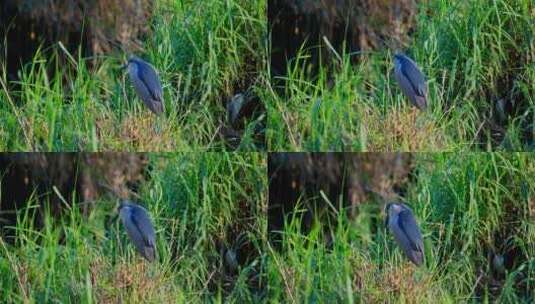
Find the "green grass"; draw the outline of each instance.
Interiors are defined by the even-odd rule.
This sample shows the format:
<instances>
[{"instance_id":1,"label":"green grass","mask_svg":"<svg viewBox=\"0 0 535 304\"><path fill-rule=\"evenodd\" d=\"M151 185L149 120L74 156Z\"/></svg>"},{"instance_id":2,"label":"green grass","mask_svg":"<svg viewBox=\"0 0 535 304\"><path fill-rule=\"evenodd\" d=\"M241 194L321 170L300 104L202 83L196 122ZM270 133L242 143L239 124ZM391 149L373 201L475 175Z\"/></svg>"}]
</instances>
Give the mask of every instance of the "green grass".
<instances>
[{"instance_id":1,"label":"green grass","mask_svg":"<svg viewBox=\"0 0 535 304\"><path fill-rule=\"evenodd\" d=\"M393 49L384 49L373 52L350 55L358 57L359 63L351 66L348 54L342 54L342 61L335 62L331 73L322 67L314 81L304 76L306 52L302 52L289 68L284 88L285 96L278 95L273 87L268 87L262 95L268 109L267 143L270 151L394 151L533 150L535 111L535 66L533 61L535 49L534 7L531 0L499 0L449 1L434 0L421 2L414 35L405 50L419 65L428 78L430 108L424 113L417 112L402 94L393 77ZM498 120L495 108L496 101L501 98L516 103L517 111L505 123Z\"/></svg>"},{"instance_id":2,"label":"green grass","mask_svg":"<svg viewBox=\"0 0 535 304\"><path fill-rule=\"evenodd\" d=\"M258 71L266 65L265 28L265 2L261 0L199 1L158 0L150 26L152 33L143 42L144 51L138 54L152 63L159 71L163 83L166 114L159 119L147 109L136 95L126 75L118 69L126 60L128 54L114 53L97 59L95 67L88 67L93 58L80 58L69 54L58 44L36 53L35 58L20 71L18 83L9 83L4 68L0 76L0 151L9 151L196 151L228 149L220 129L227 124L225 104L233 95L247 89L248 84L255 90ZM243 137L238 150L265 150L265 141L254 136L253 130L265 124L265 115L255 115L247 121L241 133Z\"/></svg>"},{"instance_id":3,"label":"green grass","mask_svg":"<svg viewBox=\"0 0 535 304\"><path fill-rule=\"evenodd\" d=\"M64 217L56 218L45 214L42 228L38 229L33 223L36 205L46 206L45 202L30 198L27 208L17 210L16 241L12 243L0 238L0 302L71 303L141 303L197 303L226 301L239 303L257 301L265 296L265 280L260 274L265 256L264 252L266 221L265 213L266 187L265 156L258 153L231 154L223 153L190 154L152 154L149 159L152 166L150 177L139 189L140 200L150 211L156 225L159 260L152 264L146 263L135 251L120 223L115 221L108 230L105 226L107 216L112 215L116 201L110 198L101 198L87 217L82 216L78 205L74 202L75 193L65 199L71 207L65 209ZM248 258L236 273L228 271L217 247L242 249L237 240L242 233L240 245L249 248L244 251Z\"/></svg>"},{"instance_id":4,"label":"green grass","mask_svg":"<svg viewBox=\"0 0 535 304\"><path fill-rule=\"evenodd\" d=\"M501 303L532 303L535 298L535 180L535 157L530 154L445 154L416 154L416 178L409 183L406 200L413 210L422 229L426 253L426 265L418 269L411 264L396 245L392 237L383 227L383 215L379 203L370 201L359 205L355 218L348 218L345 212L339 212L330 226L326 224L325 218L314 218L311 232L305 235L300 232L301 223L298 215L288 220L282 234L282 251L269 247L270 253L266 264L269 287L268 295L271 302L362 303L456 303L497 301ZM507 269L503 277L493 275L488 255L493 251L504 255ZM326 245L326 227L332 228L332 246ZM317 202L326 206L327 202L318 194ZM328 202L336 206L339 202ZM296 210L304 206L299 203Z\"/></svg>"}]
</instances>

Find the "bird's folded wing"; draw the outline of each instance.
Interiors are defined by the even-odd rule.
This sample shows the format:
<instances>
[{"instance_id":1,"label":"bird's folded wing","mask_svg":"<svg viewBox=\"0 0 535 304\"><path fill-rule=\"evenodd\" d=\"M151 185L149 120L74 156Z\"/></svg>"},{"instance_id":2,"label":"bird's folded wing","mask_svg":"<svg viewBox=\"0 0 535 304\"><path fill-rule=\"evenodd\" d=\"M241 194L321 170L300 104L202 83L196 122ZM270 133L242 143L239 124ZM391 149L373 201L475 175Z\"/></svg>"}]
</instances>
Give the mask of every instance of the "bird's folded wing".
<instances>
[{"instance_id":1,"label":"bird's folded wing","mask_svg":"<svg viewBox=\"0 0 535 304\"><path fill-rule=\"evenodd\" d=\"M402 66L401 70L403 74L409 81L415 92L420 96L425 96L427 93L427 88L424 76L418 68L410 61L406 61Z\"/></svg>"},{"instance_id":2,"label":"bird's folded wing","mask_svg":"<svg viewBox=\"0 0 535 304\"><path fill-rule=\"evenodd\" d=\"M158 101L162 101L162 97L163 93L159 77L155 71L150 65L147 64L138 69L138 76L144 84L153 99Z\"/></svg>"},{"instance_id":3,"label":"bird's folded wing","mask_svg":"<svg viewBox=\"0 0 535 304\"><path fill-rule=\"evenodd\" d=\"M410 244L414 251L415 250L423 252L422 237L417 224L412 214L408 211L403 211L399 213L398 224L405 234Z\"/></svg>"},{"instance_id":4,"label":"bird's folded wing","mask_svg":"<svg viewBox=\"0 0 535 304\"><path fill-rule=\"evenodd\" d=\"M151 223L150 223L149 219L140 212L134 211L131 216L131 220L138 232L146 246L150 247L154 247L154 237L155 233Z\"/></svg>"}]
</instances>

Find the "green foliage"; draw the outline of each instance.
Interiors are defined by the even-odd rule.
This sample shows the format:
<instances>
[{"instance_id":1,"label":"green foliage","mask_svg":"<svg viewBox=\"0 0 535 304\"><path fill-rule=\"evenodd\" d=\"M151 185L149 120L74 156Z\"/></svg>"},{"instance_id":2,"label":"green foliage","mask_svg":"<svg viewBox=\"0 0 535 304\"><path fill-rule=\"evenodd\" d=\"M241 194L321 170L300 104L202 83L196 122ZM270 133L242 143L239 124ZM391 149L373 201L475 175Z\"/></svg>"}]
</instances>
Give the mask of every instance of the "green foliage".
<instances>
[{"instance_id":1,"label":"green foliage","mask_svg":"<svg viewBox=\"0 0 535 304\"><path fill-rule=\"evenodd\" d=\"M535 156L530 154L482 154L478 153L458 155L446 153L442 154L417 154L416 159L416 178L409 184L406 200L414 211L422 229L426 254L426 265L418 269L406 259L382 224L384 216L376 201L359 205L356 218L349 219L346 212L338 212L336 221L330 225L316 218L310 233L303 235L300 231L301 224L298 215L288 221L282 234L282 250L271 249L267 265L269 296L273 301L301 302L382 303L450 303L497 300L508 303L533 301L535 281L535 226L533 219L535 188ZM504 277L494 276L490 257L493 252L504 255L507 268Z\"/></svg>"},{"instance_id":2,"label":"green foliage","mask_svg":"<svg viewBox=\"0 0 535 304\"><path fill-rule=\"evenodd\" d=\"M148 111L133 90L125 73L119 69L127 58L127 54L114 54L104 58L75 58L58 44L45 52L40 51L35 54L34 60L21 69L19 83L8 83L5 71L0 75L0 151L67 151L74 150L95 151L110 150L133 151L181 151L226 150L225 142L219 132L226 119L225 104L232 95L247 89L258 70L265 64L266 53L264 45L265 29L265 1L212 1L208 2L163 0L157 2L151 26L153 32L144 43L144 51L138 55L150 61L159 71L163 83L166 112L165 117L158 118ZM245 132L240 150L258 150L264 148L264 143L254 139L250 132ZM263 118L255 118L245 125L249 128L261 124Z\"/></svg>"},{"instance_id":3,"label":"green foliage","mask_svg":"<svg viewBox=\"0 0 535 304\"><path fill-rule=\"evenodd\" d=\"M522 151L532 149L535 108L535 85L533 57L535 30L533 23L533 6L530 0L466 1L437 1L421 1L416 28L411 45L406 46L406 51L419 65L428 78L430 109L425 113L417 112L402 94L393 77L393 50L389 49L355 54L343 54L341 61L334 64L334 72L327 72L325 68L320 69L317 79L311 80L304 76L306 51L289 66L283 97L268 88L263 96L268 108L268 123L267 138L269 150L274 151L448 151L489 149ZM496 104L500 98L515 106L516 112L503 123L498 116ZM350 56L358 56L359 64L350 65Z\"/></svg>"},{"instance_id":4,"label":"green foliage","mask_svg":"<svg viewBox=\"0 0 535 304\"><path fill-rule=\"evenodd\" d=\"M159 258L156 263L147 264L135 251L119 222L110 220L116 206L113 199L100 199L86 218L76 203L66 209L63 217L55 217L46 211L48 204L34 199L28 201L27 207L17 211L16 242L12 244L0 238L0 301L54 303L124 302L131 303L205 302L219 298L233 302L256 301L263 296L261 289L248 281L260 271L266 225L265 209L266 177L264 155L256 153L235 154L219 153L198 154L150 154L150 178L141 187L138 200L151 212L156 228ZM245 233L244 238L252 249L249 260L235 274L225 271L225 263L217 246L235 247L236 231ZM36 227L35 218L42 218L43 227Z\"/></svg>"}]
</instances>

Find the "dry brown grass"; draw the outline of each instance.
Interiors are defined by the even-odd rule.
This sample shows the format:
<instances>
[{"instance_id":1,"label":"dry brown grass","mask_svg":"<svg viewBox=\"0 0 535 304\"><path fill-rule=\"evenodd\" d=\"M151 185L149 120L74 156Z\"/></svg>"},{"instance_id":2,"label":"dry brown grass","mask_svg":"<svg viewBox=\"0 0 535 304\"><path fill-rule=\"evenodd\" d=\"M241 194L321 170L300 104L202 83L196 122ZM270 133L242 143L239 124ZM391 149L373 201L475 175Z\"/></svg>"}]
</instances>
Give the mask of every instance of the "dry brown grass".
<instances>
[{"instance_id":1,"label":"dry brown grass","mask_svg":"<svg viewBox=\"0 0 535 304\"><path fill-rule=\"evenodd\" d=\"M386 117L379 117L368 110L364 123L366 131L370 133L367 137L375 140L369 142L368 151L397 151L402 147L401 151L427 151L446 150L445 139L442 132L432 120L426 120L424 116L427 114L420 111L411 106L407 106L399 111L391 111L386 114Z\"/></svg>"},{"instance_id":2,"label":"dry brown grass","mask_svg":"<svg viewBox=\"0 0 535 304\"><path fill-rule=\"evenodd\" d=\"M114 267L108 266L104 267L103 263L96 261L91 265L91 280L96 282L96 297L98 303L112 303L131 302L142 303L146 302L150 299L158 298L168 293L163 291L167 288L161 275L154 273L153 265L148 263L139 257L134 264L130 264L123 262L118 264ZM169 298L163 299L159 298L164 302L171 302Z\"/></svg>"},{"instance_id":3,"label":"dry brown grass","mask_svg":"<svg viewBox=\"0 0 535 304\"><path fill-rule=\"evenodd\" d=\"M117 131L119 133L113 136L122 139L122 145L132 146L137 151L150 151L154 150L154 147L160 147L164 150L170 151L174 149L174 139L177 135L177 130L172 130L161 121L157 121L159 118L147 112L143 112L138 114L130 114L122 120ZM113 124L113 122L109 120L109 124Z\"/></svg>"}]
</instances>

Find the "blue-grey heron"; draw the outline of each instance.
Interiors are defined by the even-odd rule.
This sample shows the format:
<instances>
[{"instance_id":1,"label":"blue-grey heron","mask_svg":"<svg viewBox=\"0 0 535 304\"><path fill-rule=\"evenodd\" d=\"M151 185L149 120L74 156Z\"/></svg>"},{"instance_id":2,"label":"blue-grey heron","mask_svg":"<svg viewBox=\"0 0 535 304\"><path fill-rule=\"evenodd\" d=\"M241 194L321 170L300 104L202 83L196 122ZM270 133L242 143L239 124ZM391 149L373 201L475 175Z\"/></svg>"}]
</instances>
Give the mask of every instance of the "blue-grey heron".
<instances>
[{"instance_id":1,"label":"blue-grey heron","mask_svg":"<svg viewBox=\"0 0 535 304\"><path fill-rule=\"evenodd\" d=\"M408 97L412 104L421 110L425 110L427 107L427 96L428 88L426 82L425 77L414 61L401 52L394 55L394 72L395 78L404 94Z\"/></svg>"},{"instance_id":2,"label":"blue-grey heron","mask_svg":"<svg viewBox=\"0 0 535 304\"><path fill-rule=\"evenodd\" d=\"M389 228L398 244L409 259L412 262L418 266L422 265L424 261L424 249L422 236L411 209L403 203L388 203L385 209L387 215L385 223Z\"/></svg>"},{"instance_id":3,"label":"blue-grey heron","mask_svg":"<svg viewBox=\"0 0 535 304\"><path fill-rule=\"evenodd\" d=\"M163 114L164 110L163 91L159 76L153 66L147 62L137 57L133 56L129 58L128 63L124 66L128 69L129 77L137 94L151 111L157 115Z\"/></svg>"},{"instance_id":4,"label":"blue-grey heron","mask_svg":"<svg viewBox=\"0 0 535 304\"><path fill-rule=\"evenodd\" d=\"M119 215L129 237L134 244L139 253L150 262L154 261L156 257L155 230L149 215L146 209L136 204L125 200L119 205Z\"/></svg>"}]
</instances>

